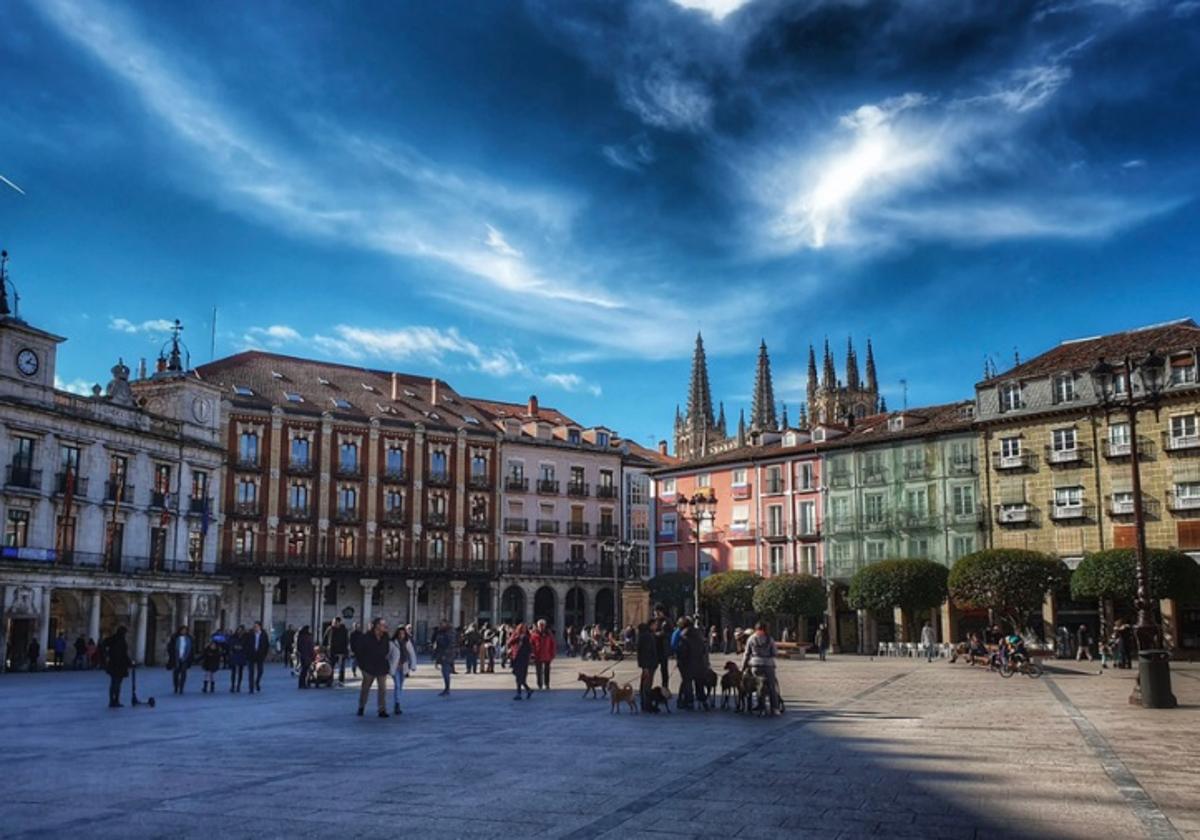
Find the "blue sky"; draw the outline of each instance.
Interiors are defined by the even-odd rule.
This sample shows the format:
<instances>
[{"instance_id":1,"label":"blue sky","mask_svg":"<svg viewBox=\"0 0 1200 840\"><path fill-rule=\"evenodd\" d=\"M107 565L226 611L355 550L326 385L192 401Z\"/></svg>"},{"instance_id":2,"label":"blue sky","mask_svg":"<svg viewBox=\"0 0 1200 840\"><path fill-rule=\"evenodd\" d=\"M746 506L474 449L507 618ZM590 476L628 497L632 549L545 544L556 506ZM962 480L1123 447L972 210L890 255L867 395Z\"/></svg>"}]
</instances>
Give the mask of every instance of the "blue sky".
<instances>
[{"instance_id":1,"label":"blue sky","mask_svg":"<svg viewBox=\"0 0 1200 840\"><path fill-rule=\"evenodd\" d=\"M693 337L704 330L715 392L732 416L748 401L759 337L770 345L778 395L794 414L802 395L807 345L829 337L841 355L848 334L873 340L885 393L896 407L904 378L912 405L969 396L989 354L1001 367L1068 338L1196 314L1200 3L1102 0L984 3L739 0L620 0L497 2L133 4L40 0L6 4L0 36L0 173L25 192L0 184L0 234L28 321L68 336L58 374L72 388L104 380L114 359L155 355L166 319L182 318L195 362L208 360L212 307L218 307L217 355L255 347L444 377L465 393L520 400L531 393L586 422L602 422L642 442L669 435L675 403L684 399Z\"/></svg>"}]
</instances>

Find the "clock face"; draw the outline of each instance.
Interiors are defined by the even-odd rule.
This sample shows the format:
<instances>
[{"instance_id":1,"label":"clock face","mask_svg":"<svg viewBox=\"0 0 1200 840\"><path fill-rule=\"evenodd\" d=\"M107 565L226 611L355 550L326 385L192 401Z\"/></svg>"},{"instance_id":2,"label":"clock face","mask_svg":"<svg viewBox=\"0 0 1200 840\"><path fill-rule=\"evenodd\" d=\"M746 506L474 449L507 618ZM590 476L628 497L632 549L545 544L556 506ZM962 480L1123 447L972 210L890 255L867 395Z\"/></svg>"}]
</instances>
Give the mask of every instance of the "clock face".
<instances>
[{"instance_id":1,"label":"clock face","mask_svg":"<svg viewBox=\"0 0 1200 840\"><path fill-rule=\"evenodd\" d=\"M24 348L19 351L16 357L16 365L20 373L28 377L35 375L39 368L39 360L37 354L32 349Z\"/></svg>"}]
</instances>

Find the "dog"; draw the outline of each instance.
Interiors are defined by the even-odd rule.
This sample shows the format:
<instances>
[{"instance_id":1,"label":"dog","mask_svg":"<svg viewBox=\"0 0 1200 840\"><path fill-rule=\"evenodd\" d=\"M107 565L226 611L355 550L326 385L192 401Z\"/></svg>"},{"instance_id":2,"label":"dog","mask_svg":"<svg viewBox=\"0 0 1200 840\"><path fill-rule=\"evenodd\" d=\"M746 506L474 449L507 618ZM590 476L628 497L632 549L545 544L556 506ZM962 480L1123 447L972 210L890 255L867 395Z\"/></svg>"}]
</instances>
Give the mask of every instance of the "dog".
<instances>
[{"instance_id":1,"label":"dog","mask_svg":"<svg viewBox=\"0 0 1200 840\"><path fill-rule=\"evenodd\" d=\"M646 710L652 713L659 713L661 708L667 712L667 714L671 714L669 702L672 698L671 692L660 685L651 688L646 697L646 701L647 705Z\"/></svg>"},{"instance_id":2,"label":"dog","mask_svg":"<svg viewBox=\"0 0 1200 840\"><path fill-rule=\"evenodd\" d=\"M735 663L731 661L726 661L720 679L720 684L722 696L720 709L725 710L729 708L731 698L736 700L738 708L740 709L740 690L741 672Z\"/></svg>"},{"instance_id":3,"label":"dog","mask_svg":"<svg viewBox=\"0 0 1200 840\"><path fill-rule=\"evenodd\" d=\"M704 695L703 708L708 711L715 707L715 696L718 683L718 676L716 672L708 667L702 678L701 683L704 689Z\"/></svg>"},{"instance_id":4,"label":"dog","mask_svg":"<svg viewBox=\"0 0 1200 840\"><path fill-rule=\"evenodd\" d=\"M607 677L603 676L592 676L579 672L577 681L583 682L586 686L583 695L585 699L590 691L594 699L599 699L599 695L595 694L598 688L605 696L607 696L609 681Z\"/></svg>"},{"instance_id":5,"label":"dog","mask_svg":"<svg viewBox=\"0 0 1200 840\"><path fill-rule=\"evenodd\" d=\"M737 707L737 712L751 712L754 708L753 702L756 698L760 701L761 684L750 668L746 668L741 674L740 690Z\"/></svg>"},{"instance_id":6,"label":"dog","mask_svg":"<svg viewBox=\"0 0 1200 840\"><path fill-rule=\"evenodd\" d=\"M622 702L628 706L632 714L636 714L638 710L634 689L630 683L619 685L614 681L609 681L607 685L607 692L611 703L610 713L619 713Z\"/></svg>"}]
</instances>

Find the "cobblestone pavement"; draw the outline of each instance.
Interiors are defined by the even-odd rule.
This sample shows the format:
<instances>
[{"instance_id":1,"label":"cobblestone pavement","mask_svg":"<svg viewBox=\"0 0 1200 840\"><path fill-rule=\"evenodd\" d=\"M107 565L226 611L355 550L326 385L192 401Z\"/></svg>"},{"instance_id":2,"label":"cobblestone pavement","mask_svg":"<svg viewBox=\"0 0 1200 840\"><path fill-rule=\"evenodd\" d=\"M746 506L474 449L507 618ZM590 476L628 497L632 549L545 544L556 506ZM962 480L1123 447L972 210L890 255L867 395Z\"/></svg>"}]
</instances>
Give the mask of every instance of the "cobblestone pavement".
<instances>
[{"instance_id":1,"label":"cobblestone pavement","mask_svg":"<svg viewBox=\"0 0 1200 840\"><path fill-rule=\"evenodd\" d=\"M1039 837L1200 838L1200 666L1176 664L1174 686L1181 708L1154 712L1126 705L1132 675L1061 663L1043 680L999 677L961 664L848 657L783 663L781 673L788 714L772 720L724 712L613 716L606 702L581 699L577 660L555 662L555 690L514 703L508 674L457 677L451 697L440 698L432 667L424 665L406 687L402 718L354 717L356 690L297 690L281 665L269 666L263 695L199 694L200 672L193 670L185 697L172 696L166 670L144 672L139 693L158 696L158 707L108 710L102 673L0 676L0 711L6 770L0 777L0 835L28 837L282 837L337 833L359 837L670 838ZM617 676L631 679L634 669L622 664Z\"/></svg>"}]
</instances>

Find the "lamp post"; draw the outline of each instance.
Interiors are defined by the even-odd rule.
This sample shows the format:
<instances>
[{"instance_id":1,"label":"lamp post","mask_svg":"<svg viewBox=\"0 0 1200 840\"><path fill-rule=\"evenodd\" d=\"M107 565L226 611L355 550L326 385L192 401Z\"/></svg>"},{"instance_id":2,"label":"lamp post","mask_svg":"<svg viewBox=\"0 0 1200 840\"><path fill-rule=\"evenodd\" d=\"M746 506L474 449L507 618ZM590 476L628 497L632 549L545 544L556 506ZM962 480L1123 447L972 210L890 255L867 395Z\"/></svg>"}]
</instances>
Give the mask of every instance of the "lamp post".
<instances>
[{"instance_id":1,"label":"lamp post","mask_svg":"<svg viewBox=\"0 0 1200 840\"><path fill-rule=\"evenodd\" d=\"M698 491L689 499L684 499L685 516L692 525L695 538L694 591L694 617L698 627L700 612L699 604L701 579L700 568L701 542L701 530L703 522L707 521L711 522L715 520L717 500L711 489L705 488Z\"/></svg>"},{"instance_id":2,"label":"lamp post","mask_svg":"<svg viewBox=\"0 0 1200 840\"><path fill-rule=\"evenodd\" d=\"M1139 653L1139 674L1129 703L1152 707L1173 707L1177 704L1170 690L1169 664L1165 652L1158 650L1159 629L1154 621L1149 590L1149 577L1140 471L1140 456L1137 432L1137 418L1139 411L1149 408L1158 413L1159 401L1166 374L1166 360L1155 349L1139 360L1127 355L1118 366L1110 365L1101 357L1090 373L1094 389L1106 413L1124 408L1129 426L1132 500L1135 530L1136 585L1135 605L1137 610L1136 635ZM1139 393L1135 393L1135 372ZM1143 676L1150 685L1143 685Z\"/></svg>"},{"instance_id":3,"label":"lamp post","mask_svg":"<svg viewBox=\"0 0 1200 840\"><path fill-rule=\"evenodd\" d=\"M620 598L620 578L624 577L633 580L640 576L629 567L629 559L635 545L628 541L609 540L603 544L614 552L613 577L614 632L619 632L621 627Z\"/></svg>"}]
</instances>

